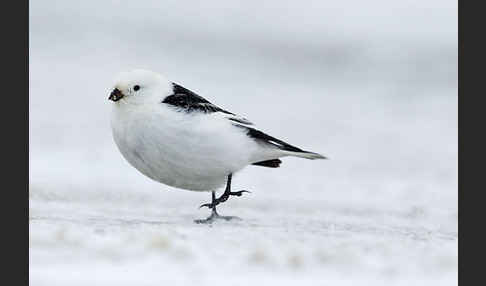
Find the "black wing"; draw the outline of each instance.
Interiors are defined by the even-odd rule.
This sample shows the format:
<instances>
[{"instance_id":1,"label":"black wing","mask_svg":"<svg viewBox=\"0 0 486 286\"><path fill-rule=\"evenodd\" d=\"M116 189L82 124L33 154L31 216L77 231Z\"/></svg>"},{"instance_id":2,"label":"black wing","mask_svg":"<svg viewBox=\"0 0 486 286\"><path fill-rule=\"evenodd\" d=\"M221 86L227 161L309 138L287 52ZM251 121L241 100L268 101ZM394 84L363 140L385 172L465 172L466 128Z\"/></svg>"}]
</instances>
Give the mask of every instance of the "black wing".
<instances>
[{"instance_id":1,"label":"black wing","mask_svg":"<svg viewBox=\"0 0 486 286\"><path fill-rule=\"evenodd\" d=\"M281 160L277 159L272 159L270 160L257 162L252 164L253 165L261 166L265 167L274 168L278 168L282 162Z\"/></svg>"},{"instance_id":2,"label":"black wing","mask_svg":"<svg viewBox=\"0 0 486 286\"><path fill-rule=\"evenodd\" d=\"M282 141L263 132L251 127L238 124L232 124L235 126L241 128L245 130L247 135L254 140L259 143L266 144L270 145L278 149L298 153L302 153L295 156L311 159L327 159L327 158L317 153L306 151ZM252 164L255 165L274 168L279 168L281 161L278 159L273 159L265 161L256 162Z\"/></svg>"},{"instance_id":3,"label":"black wing","mask_svg":"<svg viewBox=\"0 0 486 286\"><path fill-rule=\"evenodd\" d=\"M253 128L236 124L233 124L236 126L245 129L248 136L259 142L260 142L272 145L279 149L289 151L303 153L311 153L289 144L283 141L273 137L263 132Z\"/></svg>"},{"instance_id":4,"label":"black wing","mask_svg":"<svg viewBox=\"0 0 486 286\"><path fill-rule=\"evenodd\" d=\"M197 111L206 113L221 112L232 115L234 114L218 107L202 97L195 93L173 82L173 94L165 98L162 102L171 105L180 109L181 110L189 113L190 112Z\"/></svg>"}]
</instances>

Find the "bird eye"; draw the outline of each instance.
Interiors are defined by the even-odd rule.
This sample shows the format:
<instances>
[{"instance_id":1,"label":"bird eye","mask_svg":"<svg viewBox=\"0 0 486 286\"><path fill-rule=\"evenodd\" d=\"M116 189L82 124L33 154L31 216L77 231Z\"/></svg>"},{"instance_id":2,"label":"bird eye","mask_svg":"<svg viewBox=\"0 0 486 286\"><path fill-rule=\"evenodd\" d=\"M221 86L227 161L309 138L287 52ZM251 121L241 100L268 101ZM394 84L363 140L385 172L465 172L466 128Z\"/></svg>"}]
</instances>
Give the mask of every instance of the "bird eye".
<instances>
[{"instance_id":1,"label":"bird eye","mask_svg":"<svg viewBox=\"0 0 486 286\"><path fill-rule=\"evenodd\" d=\"M134 91L138 91L140 88L140 86L138 85L136 85L133 87Z\"/></svg>"}]
</instances>

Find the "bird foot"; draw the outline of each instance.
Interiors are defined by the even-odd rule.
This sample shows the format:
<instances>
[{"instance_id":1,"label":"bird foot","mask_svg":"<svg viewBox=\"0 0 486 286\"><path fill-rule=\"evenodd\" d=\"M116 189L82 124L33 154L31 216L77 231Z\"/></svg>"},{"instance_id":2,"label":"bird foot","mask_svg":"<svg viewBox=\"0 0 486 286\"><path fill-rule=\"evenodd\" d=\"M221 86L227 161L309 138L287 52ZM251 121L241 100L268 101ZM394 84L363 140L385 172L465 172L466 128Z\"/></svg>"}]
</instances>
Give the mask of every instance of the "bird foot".
<instances>
[{"instance_id":1,"label":"bird foot","mask_svg":"<svg viewBox=\"0 0 486 286\"><path fill-rule=\"evenodd\" d=\"M250 191L242 190L243 191L231 192L228 194L231 196L238 196L238 197L242 195L242 194L246 192L247 193L251 193Z\"/></svg>"},{"instance_id":2,"label":"bird foot","mask_svg":"<svg viewBox=\"0 0 486 286\"><path fill-rule=\"evenodd\" d=\"M195 223L200 224L211 224L217 220L231 221L232 220L242 220L242 219L236 216L223 216L219 215L213 208L213 211L209 217L205 219L200 219L194 220Z\"/></svg>"},{"instance_id":3,"label":"bird foot","mask_svg":"<svg viewBox=\"0 0 486 286\"><path fill-rule=\"evenodd\" d=\"M251 192L244 190L240 191L234 192L226 192L222 194L219 198L213 200L213 202L211 203L202 204L199 208L206 207L213 209L219 204L226 201L230 196L242 196L243 193L251 193Z\"/></svg>"}]
</instances>

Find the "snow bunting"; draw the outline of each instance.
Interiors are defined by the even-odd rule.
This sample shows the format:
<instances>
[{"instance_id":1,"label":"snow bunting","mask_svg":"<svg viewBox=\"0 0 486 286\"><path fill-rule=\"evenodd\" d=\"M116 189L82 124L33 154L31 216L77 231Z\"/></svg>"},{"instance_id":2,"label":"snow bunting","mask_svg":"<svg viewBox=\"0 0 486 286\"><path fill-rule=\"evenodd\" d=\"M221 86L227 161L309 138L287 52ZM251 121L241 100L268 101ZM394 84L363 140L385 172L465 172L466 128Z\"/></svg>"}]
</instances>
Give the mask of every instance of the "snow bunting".
<instances>
[{"instance_id":1,"label":"snow bunting","mask_svg":"<svg viewBox=\"0 0 486 286\"><path fill-rule=\"evenodd\" d=\"M199 223L209 223L219 218L228 220L236 217L220 216L216 211L216 206L225 201L231 196L241 196L245 191L231 192L231 175L249 165L253 165L278 169L281 163L280 157L292 156L310 159L325 159L325 157L317 153L306 151L271 136L255 128L249 120L218 107L202 97L178 84L168 80L161 75L147 70L134 70L122 74L118 77L109 98L114 102L111 120L112 133L116 144L125 159L134 167L148 177L158 182L181 189L212 192L212 202L201 206L208 206L212 211L211 216L203 220L195 220ZM214 191L226 183L225 192L217 198Z\"/></svg>"}]
</instances>

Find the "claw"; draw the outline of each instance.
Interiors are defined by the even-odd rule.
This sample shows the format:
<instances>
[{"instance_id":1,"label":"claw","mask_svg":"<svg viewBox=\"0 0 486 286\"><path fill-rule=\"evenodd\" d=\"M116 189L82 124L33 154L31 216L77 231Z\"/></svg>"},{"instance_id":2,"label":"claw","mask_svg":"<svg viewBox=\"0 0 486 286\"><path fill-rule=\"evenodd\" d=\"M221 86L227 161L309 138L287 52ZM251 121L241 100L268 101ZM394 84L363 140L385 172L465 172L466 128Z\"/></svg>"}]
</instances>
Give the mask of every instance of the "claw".
<instances>
[{"instance_id":1,"label":"claw","mask_svg":"<svg viewBox=\"0 0 486 286\"><path fill-rule=\"evenodd\" d=\"M251 193L250 191L242 190L243 191L231 192L230 191L230 195L237 196L242 196L243 193Z\"/></svg>"},{"instance_id":2,"label":"claw","mask_svg":"<svg viewBox=\"0 0 486 286\"><path fill-rule=\"evenodd\" d=\"M251 193L250 191L244 190L239 191L235 192L231 192L231 181L232 175L231 172L228 176L227 181L226 188L223 194L217 199L215 191L212 191L212 202L210 203L202 204L199 208L207 207L212 210L211 216L206 219L200 220L195 220L196 223L201 224L211 224L214 220L219 219L227 220L227 221L235 219L241 220L240 218L231 216L220 216L216 210L216 206L224 202L231 196L242 196L243 193Z\"/></svg>"},{"instance_id":3,"label":"claw","mask_svg":"<svg viewBox=\"0 0 486 286\"><path fill-rule=\"evenodd\" d=\"M207 207L211 209L214 208L215 205L211 204L213 203L205 203L207 204L202 204L199 208L199 209L203 207Z\"/></svg>"}]
</instances>

